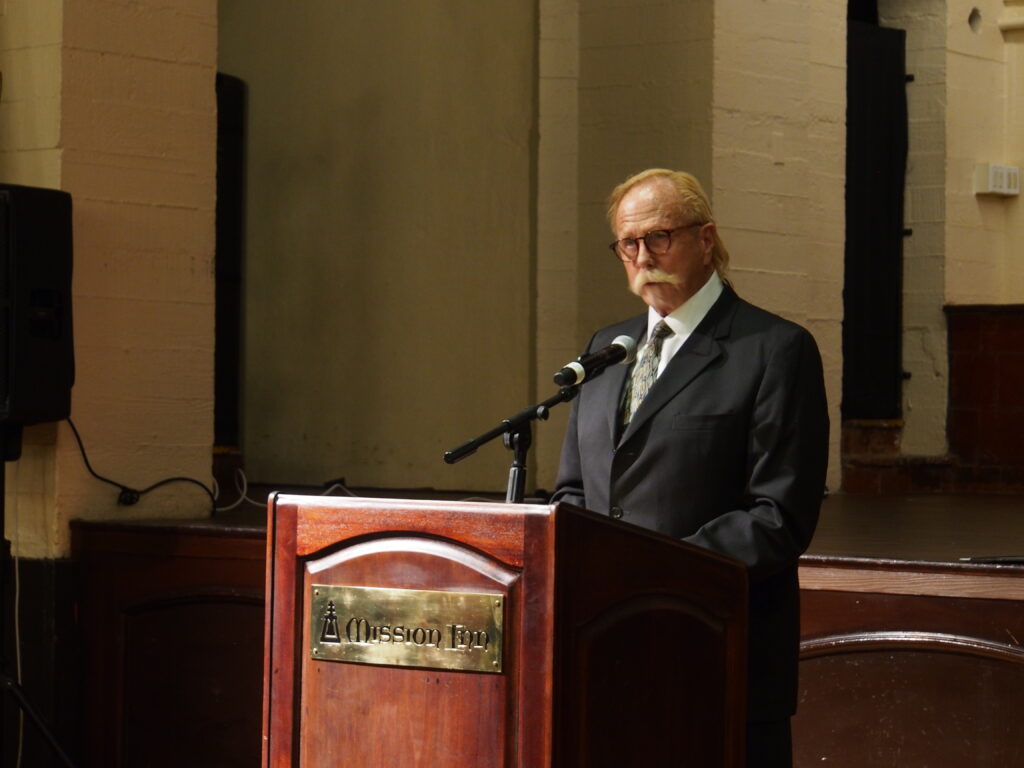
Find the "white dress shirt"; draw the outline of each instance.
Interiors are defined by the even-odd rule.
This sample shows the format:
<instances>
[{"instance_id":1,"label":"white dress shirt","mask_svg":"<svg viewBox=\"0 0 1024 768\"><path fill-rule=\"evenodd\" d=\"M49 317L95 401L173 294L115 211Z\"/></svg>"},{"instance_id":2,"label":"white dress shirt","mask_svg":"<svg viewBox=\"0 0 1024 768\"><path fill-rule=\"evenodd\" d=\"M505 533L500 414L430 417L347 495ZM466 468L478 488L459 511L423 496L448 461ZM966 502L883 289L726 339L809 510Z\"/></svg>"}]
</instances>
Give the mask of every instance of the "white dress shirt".
<instances>
[{"instance_id":1,"label":"white dress shirt","mask_svg":"<svg viewBox=\"0 0 1024 768\"><path fill-rule=\"evenodd\" d=\"M658 373L659 377L668 363L678 351L703 319L722 293L723 284L716 270L700 290L682 305L663 318L654 308L649 308L647 338L651 336L654 326L663 319L674 333L665 338L662 344Z\"/></svg>"}]
</instances>

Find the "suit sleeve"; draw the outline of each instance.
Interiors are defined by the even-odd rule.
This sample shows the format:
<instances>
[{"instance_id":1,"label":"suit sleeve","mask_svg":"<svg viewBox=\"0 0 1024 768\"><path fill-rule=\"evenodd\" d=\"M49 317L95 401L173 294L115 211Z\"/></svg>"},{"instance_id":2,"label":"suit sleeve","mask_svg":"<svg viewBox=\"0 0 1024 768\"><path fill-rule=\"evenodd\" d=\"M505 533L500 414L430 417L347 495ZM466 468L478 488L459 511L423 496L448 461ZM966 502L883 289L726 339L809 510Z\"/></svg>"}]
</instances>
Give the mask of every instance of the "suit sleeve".
<instances>
[{"instance_id":1,"label":"suit sleeve","mask_svg":"<svg viewBox=\"0 0 1024 768\"><path fill-rule=\"evenodd\" d=\"M566 502L581 507L585 507L585 498L582 474L582 467L577 435L578 398L572 402L564 439L554 494L551 499L552 503L557 502Z\"/></svg>"},{"instance_id":2,"label":"suit sleeve","mask_svg":"<svg viewBox=\"0 0 1024 768\"><path fill-rule=\"evenodd\" d=\"M756 582L795 565L809 544L815 529L824 492L828 450L828 417L820 355L812 336L800 328L799 333L787 335L771 353L758 389L749 427L747 477L743 508L728 511L705 524L685 541L737 558L747 565L752 582Z\"/></svg>"},{"instance_id":3,"label":"suit sleeve","mask_svg":"<svg viewBox=\"0 0 1024 768\"><path fill-rule=\"evenodd\" d=\"M581 456L579 449L577 426L578 422L579 396L571 402L570 412L564 438L555 488L550 502L564 502L585 508L585 497ZM596 333L589 341L583 354L589 353L595 346Z\"/></svg>"}]
</instances>

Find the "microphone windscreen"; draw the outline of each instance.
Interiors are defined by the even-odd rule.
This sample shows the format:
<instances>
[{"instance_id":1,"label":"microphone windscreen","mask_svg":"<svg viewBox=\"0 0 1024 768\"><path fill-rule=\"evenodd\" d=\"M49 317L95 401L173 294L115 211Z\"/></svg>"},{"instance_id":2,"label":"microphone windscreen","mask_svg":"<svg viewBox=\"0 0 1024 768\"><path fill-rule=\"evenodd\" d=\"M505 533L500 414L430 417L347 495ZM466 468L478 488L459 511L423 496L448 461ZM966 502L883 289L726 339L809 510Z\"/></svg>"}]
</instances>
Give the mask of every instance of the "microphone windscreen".
<instances>
[{"instance_id":1,"label":"microphone windscreen","mask_svg":"<svg viewBox=\"0 0 1024 768\"><path fill-rule=\"evenodd\" d=\"M634 362L636 355L636 343L634 339L626 335L620 335L613 340L612 344L623 347L626 351L626 356L622 363L627 364Z\"/></svg>"}]
</instances>

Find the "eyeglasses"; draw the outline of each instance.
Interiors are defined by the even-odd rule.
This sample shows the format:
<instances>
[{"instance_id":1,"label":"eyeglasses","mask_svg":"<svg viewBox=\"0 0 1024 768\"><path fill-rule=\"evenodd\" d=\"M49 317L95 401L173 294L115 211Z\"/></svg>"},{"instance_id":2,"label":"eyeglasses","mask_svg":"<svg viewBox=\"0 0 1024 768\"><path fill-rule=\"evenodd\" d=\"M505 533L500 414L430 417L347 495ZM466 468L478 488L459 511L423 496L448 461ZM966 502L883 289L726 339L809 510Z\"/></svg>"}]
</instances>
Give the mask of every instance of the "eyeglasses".
<instances>
[{"instance_id":1,"label":"eyeglasses","mask_svg":"<svg viewBox=\"0 0 1024 768\"><path fill-rule=\"evenodd\" d=\"M613 242L608 246L622 262L634 262L639 255L639 241L643 241L648 251L654 255L664 255L671 246L672 235L681 230L704 225L701 221L667 230L663 229L653 230L648 232L639 238L623 238Z\"/></svg>"}]
</instances>

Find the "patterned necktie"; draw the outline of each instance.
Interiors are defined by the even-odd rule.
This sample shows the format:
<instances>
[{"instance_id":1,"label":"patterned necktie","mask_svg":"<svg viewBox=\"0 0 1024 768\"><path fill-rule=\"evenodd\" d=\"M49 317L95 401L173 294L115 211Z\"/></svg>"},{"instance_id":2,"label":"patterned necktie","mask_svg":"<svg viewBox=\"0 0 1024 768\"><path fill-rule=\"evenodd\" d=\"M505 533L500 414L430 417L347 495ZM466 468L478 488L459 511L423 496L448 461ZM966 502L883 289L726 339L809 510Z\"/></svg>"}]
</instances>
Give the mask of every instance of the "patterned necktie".
<instances>
[{"instance_id":1,"label":"patterned necktie","mask_svg":"<svg viewBox=\"0 0 1024 768\"><path fill-rule=\"evenodd\" d=\"M661 353L662 344L665 338L674 332L663 319L654 327L648 340L641 352L640 358L634 367L624 398L623 419L623 426L628 425L639 406L647 394L657 377Z\"/></svg>"}]
</instances>

